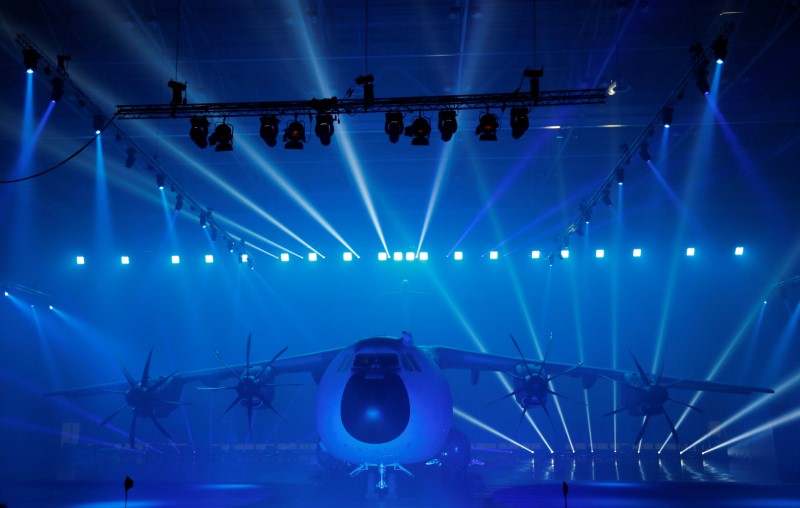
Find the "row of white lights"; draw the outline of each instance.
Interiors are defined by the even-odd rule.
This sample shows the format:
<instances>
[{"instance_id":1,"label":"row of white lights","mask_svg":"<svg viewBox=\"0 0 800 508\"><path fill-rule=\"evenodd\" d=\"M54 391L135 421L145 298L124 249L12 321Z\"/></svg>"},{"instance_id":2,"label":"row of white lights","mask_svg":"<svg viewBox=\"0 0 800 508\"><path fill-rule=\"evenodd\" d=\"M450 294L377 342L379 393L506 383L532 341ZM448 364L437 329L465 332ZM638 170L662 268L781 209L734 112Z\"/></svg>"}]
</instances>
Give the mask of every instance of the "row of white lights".
<instances>
[{"instance_id":1,"label":"row of white lights","mask_svg":"<svg viewBox=\"0 0 800 508\"><path fill-rule=\"evenodd\" d=\"M391 254L381 251L377 256L379 261L412 261L416 260L427 261L429 257L427 252L403 252L397 251ZM346 263L354 260L353 252L344 252L342 258ZM316 262L320 257L316 252L308 253L307 261ZM529 257L533 259L542 259L542 251L534 250ZM457 251L452 254L455 261L463 260L464 256L462 251ZM643 253L642 248L633 248L632 257L641 257ZM743 246L737 246L734 251L735 256L741 256L745 253ZM596 249L595 258L605 258L605 249ZM690 257L695 256L696 250L693 246L686 249L686 256ZM287 262L291 259L289 253L280 253L281 262ZM87 262L85 256L76 256L77 265L83 265ZM121 264L126 265L130 264L131 260L129 256L120 256ZM499 251L491 251L488 257L492 260L499 259ZM562 260L569 258L569 249L564 249L560 252ZM210 264L214 262L214 256L210 254L205 254L205 262ZM172 264L179 264L181 260L179 255L172 255L171 260ZM243 263L248 263L248 254L242 254L239 259Z\"/></svg>"}]
</instances>

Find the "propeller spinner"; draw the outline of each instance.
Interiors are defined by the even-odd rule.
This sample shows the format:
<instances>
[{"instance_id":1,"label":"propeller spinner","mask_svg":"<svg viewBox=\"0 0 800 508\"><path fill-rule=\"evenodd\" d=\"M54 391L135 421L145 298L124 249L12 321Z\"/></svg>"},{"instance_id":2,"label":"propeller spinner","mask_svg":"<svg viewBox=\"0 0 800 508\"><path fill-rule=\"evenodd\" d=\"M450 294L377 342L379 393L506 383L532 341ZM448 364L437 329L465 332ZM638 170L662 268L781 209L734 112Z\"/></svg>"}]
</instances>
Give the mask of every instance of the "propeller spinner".
<instances>
[{"instance_id":1,"label":"propeller spinner","mask_svg":"<svg viewBox=\"0 0 800 508\"><path fill-rule=\"evenodd\" d=\"M156 409L159 404L174 406L179 406L180 402L165 400L157 396L161 387L174 376L174 372L151 383L149 372L153 350L151 346L143 371L140 382L137 382L120 361L120 368L130 387L127 391L109 390L109 392L123 394L125 398L125 404L103 420L99 425L104 426L114 417L125 409L131 407L133 411L129 435L131 449L135 444L136 421L138 417L150 418L161 433L172 441L171 436L156 418Z\"/></svg>"},{"instance_id":2,"label":"propeller spinner","mask_svg":"<svg viewBox=\"0 0 800 508\"><path fill-rule=\"evenodd\" d=\"M278 384L266 382L266 380L260 379L263 373L287 350L288 346L279 351L272 359L259 367L251 366L250 357L252 332L247 337L245 370L241 373L236 373L226 362L216 349L214 353L227 370L239 380L235 385L215 387L198 387L198 389L211 391L224 390L235 390L237 395L221 416L225 415L237 404L247 408L248 420L248 428L252 427L253 408L267 407L280 416L271 403L274 397L274 386L297 386L293 384Z\"/></svg>"}]
</instances>

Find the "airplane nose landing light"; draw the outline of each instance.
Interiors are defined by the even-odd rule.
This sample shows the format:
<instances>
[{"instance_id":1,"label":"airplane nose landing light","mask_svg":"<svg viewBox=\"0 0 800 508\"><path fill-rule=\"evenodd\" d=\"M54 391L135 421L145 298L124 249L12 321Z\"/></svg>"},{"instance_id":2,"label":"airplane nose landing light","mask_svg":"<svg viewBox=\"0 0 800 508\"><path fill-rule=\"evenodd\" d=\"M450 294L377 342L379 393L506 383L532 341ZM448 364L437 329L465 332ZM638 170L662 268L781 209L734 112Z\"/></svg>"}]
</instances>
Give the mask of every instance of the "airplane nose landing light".
<instances>
[{"instance_id":1,"label":"airplane nose landing light","mask_svg":"<svg viewBox=\"0 0 800 508\"><path fill-rule=\"evenodd\" d=\"M367 372L358 372L351 377L344 389L341 406L341 418L345 429L354 438L364 443L375 444L386 443L395 439L403 433L409 423L410 407L408 393L402 379L395 373L385 372L380 376L371 375Z\"/></svg>"}]
</instances>

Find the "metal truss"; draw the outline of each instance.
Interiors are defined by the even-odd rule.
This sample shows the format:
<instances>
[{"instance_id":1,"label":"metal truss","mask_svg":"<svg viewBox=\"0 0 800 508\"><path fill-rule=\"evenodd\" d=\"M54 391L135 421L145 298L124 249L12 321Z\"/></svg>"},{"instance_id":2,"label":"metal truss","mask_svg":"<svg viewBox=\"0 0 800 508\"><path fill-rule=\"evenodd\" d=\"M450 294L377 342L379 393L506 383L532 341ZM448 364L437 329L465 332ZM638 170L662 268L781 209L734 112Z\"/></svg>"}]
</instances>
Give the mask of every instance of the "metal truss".
<instances>
[{"instance_id":1,"label":"metal truss","mask_svg":"<svg viewBox=\"0 0 800 508\"><path fill-rule=\"evenodd\" d=\"M514 107L533 107L595 104L604 104L607 96L605 87L596 89L541 91L535 96L530 93L520 93L457 95L440 96L361 99L313 99L305 101L215 103L181 104L117 105L116 119L145 119L188 118L202 116L230 118L235 117L253 117L265 115L288 116L302 116L323 113L338 115L349 115L397 111L413 113L427 111L454 110L481 110L504 109Z\"/></svg>"}]
</instances>

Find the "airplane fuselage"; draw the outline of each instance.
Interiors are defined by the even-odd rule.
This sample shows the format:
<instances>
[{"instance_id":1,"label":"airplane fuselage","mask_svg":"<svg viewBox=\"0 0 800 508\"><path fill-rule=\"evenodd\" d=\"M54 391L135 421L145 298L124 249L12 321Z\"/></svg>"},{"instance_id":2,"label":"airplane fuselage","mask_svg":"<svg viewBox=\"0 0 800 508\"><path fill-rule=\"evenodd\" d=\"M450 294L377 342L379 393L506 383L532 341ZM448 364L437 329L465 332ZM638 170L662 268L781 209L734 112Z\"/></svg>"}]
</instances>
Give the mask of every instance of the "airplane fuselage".
<instances>
[{"instance_id":1,"label":"airplane fuselage","mask_svg":"<svg viewBox=\"0 0 800 508\"><path fill-rule=\"evenodd\" d=\"M332 456L342 461L353 464L407 464L425 461L437 455L442 449L448 436L452 421L452 398L449 386L438 364L422 350L411 343L410 339L376 337L363 340L341 350L328 366L321 378L317 393L316 410L317 426L321 441Z\"/></svg>"}]
</instances>

